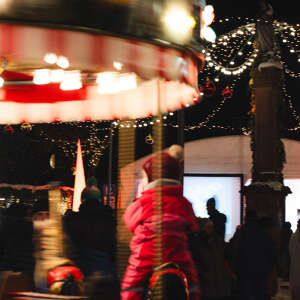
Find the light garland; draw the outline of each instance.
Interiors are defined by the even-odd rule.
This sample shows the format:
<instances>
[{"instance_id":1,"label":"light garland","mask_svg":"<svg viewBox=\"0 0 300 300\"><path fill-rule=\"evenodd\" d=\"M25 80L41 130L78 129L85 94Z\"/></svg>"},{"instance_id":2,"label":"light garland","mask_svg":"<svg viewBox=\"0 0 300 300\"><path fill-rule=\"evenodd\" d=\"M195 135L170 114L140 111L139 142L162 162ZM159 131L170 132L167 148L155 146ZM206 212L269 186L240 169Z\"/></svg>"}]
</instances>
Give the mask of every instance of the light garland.
<instances>
[{"instance_id":1,"label":"light garland","mask_svg":"<svg viewBox=\"0 0 300 300\"><path fill-rule=\"evenodd\" d=\"M54 126L65 125L78 129L81 128L87 129L89 135L87 139L81 142L82 152L82 156L90 156L88 160L88 165L95 168L98 164L100 158L104 153L104 151L110 143L110 134L108 133L100 134L101 131L109 131L112 129L109 127L100 129L97 122L87 122L83 123L75 122L71 122L69 123L54 123ZM51 137L44 130L40 130L40 135L46 142L54 143L63 151L65 156L75 160L76 154L76 147L77 143L76 139L72 140L65 138L57 138ZM112 132L113 136L115 134Z\"/></svg>"},{"instance_id":2,"label":"light garland","mask_svg":"<svg viewBox=\"0 0 300 300\"><path fill-rule=\"evenodd\" d=\"M216 43L212 43L210 48L203 50L207 64L206 65L206 69L214 69L215 72L223 73L223 75L238 75L244 72L250 68L253 64L258 54L258 49L254 48L255 24L246 24L248 25L241 26L235 29L230 32L219 37ZM246 56L245 60L237 66L235 66L237 57L241 60L242 56ZM248 47L249 48L248 52L243 50ZM251 48L253 49L249 56L249 53Z\"/></svg>"}]
</instances>

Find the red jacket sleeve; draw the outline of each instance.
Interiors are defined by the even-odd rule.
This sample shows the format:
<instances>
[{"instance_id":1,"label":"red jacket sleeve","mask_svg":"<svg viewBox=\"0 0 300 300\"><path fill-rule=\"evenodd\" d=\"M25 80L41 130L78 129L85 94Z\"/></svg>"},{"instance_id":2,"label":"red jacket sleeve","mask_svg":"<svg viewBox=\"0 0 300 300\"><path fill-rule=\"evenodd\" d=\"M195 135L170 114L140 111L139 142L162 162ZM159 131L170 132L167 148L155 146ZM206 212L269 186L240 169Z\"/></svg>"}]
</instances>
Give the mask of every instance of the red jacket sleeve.
<instances>
[{"instance_id":1,"label":"red jacket sleeve","mask_svg":"<svg viewBox=\"0 0 300 300\"><path fill-rule=\"evenodd\" d=\"M126 225L130 230L130 231L134 232L137 226L142 220L142 206L141 206L139 201L135 201L137 202L134 202L128 206L123 216L123 219Z\"/></svg>"}]
</instances>

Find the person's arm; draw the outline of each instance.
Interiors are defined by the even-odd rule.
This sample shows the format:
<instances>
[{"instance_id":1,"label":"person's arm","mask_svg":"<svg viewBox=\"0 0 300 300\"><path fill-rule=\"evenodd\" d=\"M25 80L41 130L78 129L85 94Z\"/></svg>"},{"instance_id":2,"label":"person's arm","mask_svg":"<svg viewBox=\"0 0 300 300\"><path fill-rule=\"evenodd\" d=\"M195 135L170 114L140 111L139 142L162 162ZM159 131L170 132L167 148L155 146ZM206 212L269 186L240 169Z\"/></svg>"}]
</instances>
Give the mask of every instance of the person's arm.
<instances>
[{"instance_id":1,"label":"person's arm","mask_svg":"<svg viewBox=\"0 0 300 300\"><path fill-rule=\"evenodd\" d=\"M134 232L137 226L142 220L142 208L139 202L137 201L135 202L134 202L128 206L123 216L123 219L126 225L130 230L130 231Z\"/></svg>"}]
</instances>

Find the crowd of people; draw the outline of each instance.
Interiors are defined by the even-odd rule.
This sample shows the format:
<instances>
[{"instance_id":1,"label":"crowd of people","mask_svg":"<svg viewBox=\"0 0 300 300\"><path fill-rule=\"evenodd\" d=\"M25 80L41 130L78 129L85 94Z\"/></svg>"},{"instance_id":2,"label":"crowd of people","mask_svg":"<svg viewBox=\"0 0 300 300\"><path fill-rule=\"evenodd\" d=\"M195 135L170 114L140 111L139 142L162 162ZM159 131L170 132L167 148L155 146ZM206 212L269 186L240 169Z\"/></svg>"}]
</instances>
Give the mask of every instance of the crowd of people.
<instances>
[{"instance_id":1,"label":"crowd of people","mask_svg":"<svg viewBox=\"0 0 300 300\"><path fill-rule=\"evenodd\" d=\"M230 241L225 241L226 216L217 210L215 198L210 198L207 202L208 218L196 217L191 204L183 195L183 190L181 182L183 154L179 145L175 145L161 155L162 165L160 176L155 176L154 168L155 154L143 163L143 171L148 181L143 193L128 206L123 217L124 223L132 233L130 245L131 252L126 272L122 278L118 277L116 253L117 247L115 211L104 205L100 191L94 178L89 180L87 186L82 193L82 202L78 213L67 209L62 219L63 231L70 250L66 252L68 259L66 264L58 266L70 271L71 276L58 280L66 282L59 285L61 293L75 292L79 294L83 291L92 299L107 299L138 300L146 299L211 300L245 300L249 299L270 300L276 294L276 281L278 277L290 282L292 299L300 300L300 220L296 233L292 232L290 222L283 223L280 244L276 243L269 231L273 220L259 217L255 210L247 209L244 223L238 227ZM32 281L32 286L39 292L49 292L49 277L41 281L37 269L38 251L43 251L37 246L40 225L49 223L49 206L48 199L40 198L30 208L22 204L13 204L1 213L0 222L0 278L5 271L20 272ZM60 271L50 273L51 280L55 283L57 274L62 275ZM161 199L161 206L157 207L157 197ZM76 284L84 285L84 289L79 288Z\"/></svg>"}]
</instances>

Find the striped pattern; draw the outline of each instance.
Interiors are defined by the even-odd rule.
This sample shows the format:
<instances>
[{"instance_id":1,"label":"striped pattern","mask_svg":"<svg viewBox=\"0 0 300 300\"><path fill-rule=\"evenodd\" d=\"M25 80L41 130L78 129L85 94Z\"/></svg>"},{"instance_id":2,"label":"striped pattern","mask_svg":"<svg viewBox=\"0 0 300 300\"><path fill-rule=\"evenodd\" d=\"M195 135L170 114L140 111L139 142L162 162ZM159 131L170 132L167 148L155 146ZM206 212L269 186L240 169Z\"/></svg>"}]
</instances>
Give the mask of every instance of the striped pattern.
<instances>
[{"instance_id":1,"label":"striped pattern","mask_svg":"<svg viewBox=\"0 0 300 300\"><path fill-rule=\"evenodd\" d=\"M14 65L36 67L46 66L43 60L46 53L53 53L67 57L69 59L72 69L87 70L94 71L113 70L113 62L116 61L123 63L125 71L134 72L143 78L148 79L160 77L170 80L179 80L193 86L197 86L197 71L195 59L191 56L185 55L177 50L161 47L147 43L129 40L115 37L98 35L82 32L35 27L6 24L0 24L0 56L5 57Z\"/></svg>"},{"instance_id":2,"label":"striped pattern","mask_svg":"<svg viewBox=\"0 0 300 300\"><path fill-rule=\"evenodd\" d=\"M132 119L146 117L157 114L157 85L159 83L165 87L160 90L161 103L160 112L164 113L178 109L192 103L197 91L189 85L176 81L167 81L158 79L146 81L137 88L132 90L112 94L102 95L98 94L96 86L87 86L77 91L66 92L65 96L61 93L59 99L47 99L52 94L47 92L47 86L43 90L44 92L39 94L40 100L36 94L34 96L35 102L18 102L8 96L10 95L5 88L0 89L0 124L18 124L24 121L32 123L50 122L59 121L66 122L96 120L123 119L127 118ZM13 97L22 98L22 87L16 85ZM23 87L28 89L28 85Z\"/></svg>"},{"instance_id":3,"label":"striped pattern","mask_svg":"<svg viewBox=\"0 0 300 300\"><path fill-rule=\"evenodd\" d=\"M15 124L25 121L33 123L60 121L66 122L73 121L100 120L108 119L139 118L157 114L157 97L161 97L161 106L158 110L162 113L172 111L193 103L193 98L198 96L197 63L195 57L173 49L160 47L156 45L114 37L97 35L81 32L5 24L0 24L0 57L5 57L8 62L7 70L21 72L26 69L44 68L49 67L44 61L45 54L53 53L67 57L70 62L70 68L96 73L106 71L115 71L112 64L116 61L122 63L124 72L135 72L143 81L136 89L112 94L100 95L95 85L84 85L81 89L74 91L61 91L58 84L51 84L43 86L31 85L6 85L0 89L0 124ZM157 94L157 84L164 84L160 95Z\"/></svg>"}]
</instances>

